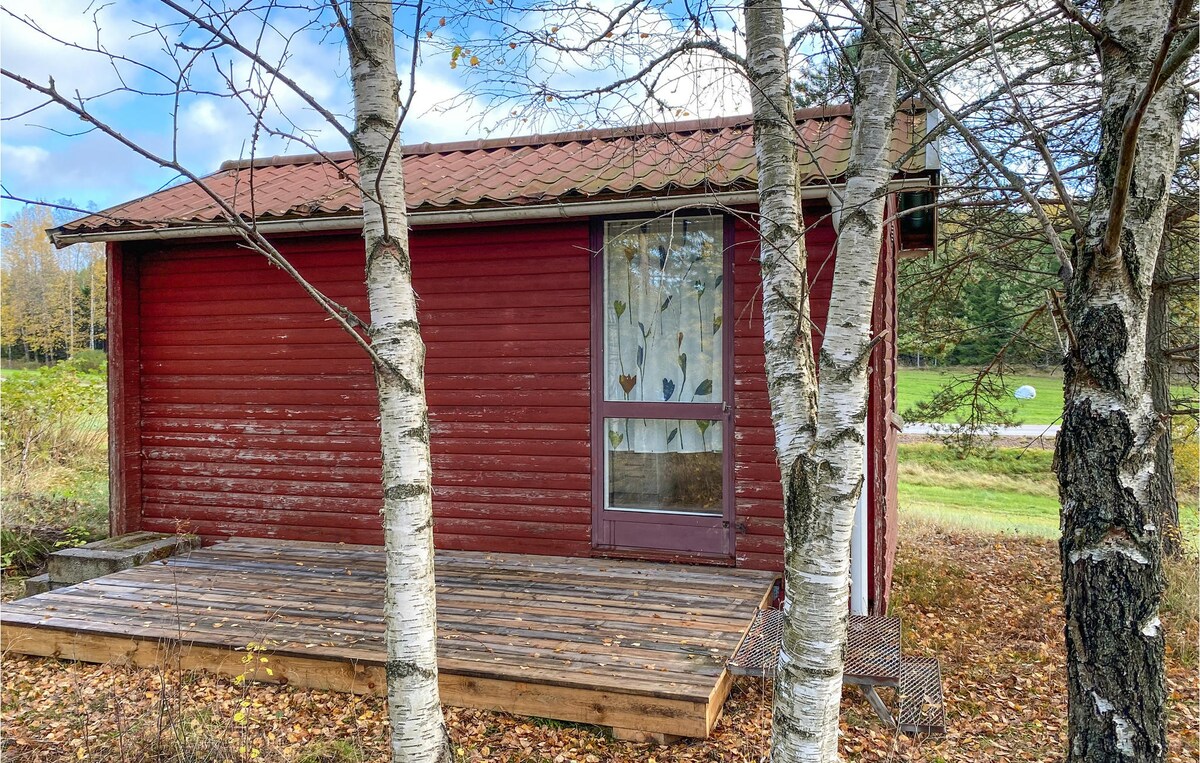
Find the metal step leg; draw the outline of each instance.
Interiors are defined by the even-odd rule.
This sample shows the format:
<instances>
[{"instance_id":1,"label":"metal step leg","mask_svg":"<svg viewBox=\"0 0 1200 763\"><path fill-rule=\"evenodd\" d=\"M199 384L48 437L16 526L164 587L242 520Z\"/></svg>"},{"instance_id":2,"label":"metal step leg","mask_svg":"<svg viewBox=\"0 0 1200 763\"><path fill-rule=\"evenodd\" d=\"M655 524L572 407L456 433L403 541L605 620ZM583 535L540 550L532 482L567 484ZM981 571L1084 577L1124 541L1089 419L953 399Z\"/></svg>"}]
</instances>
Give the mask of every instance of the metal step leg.
<instances>
[{"instance_id":1,"label":"metal step leg","mask_svg":"<svg viewBox=\"0 0 1200 763\"><path fill-rule=\"evenodd\" d=\"M879 695L875 686L869 685L861 685L859 687L879 719L887 725L891 727L896 727L896 722L892 714L886 704Z\"/></svg>"}]
</instances>

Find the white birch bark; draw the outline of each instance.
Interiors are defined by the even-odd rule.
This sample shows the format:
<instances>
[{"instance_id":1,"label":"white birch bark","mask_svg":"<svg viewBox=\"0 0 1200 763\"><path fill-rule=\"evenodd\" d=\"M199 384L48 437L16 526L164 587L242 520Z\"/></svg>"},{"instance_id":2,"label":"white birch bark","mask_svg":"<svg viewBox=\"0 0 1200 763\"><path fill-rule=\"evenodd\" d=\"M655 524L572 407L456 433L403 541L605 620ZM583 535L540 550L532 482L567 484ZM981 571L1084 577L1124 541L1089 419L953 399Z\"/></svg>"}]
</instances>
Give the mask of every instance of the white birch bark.
<instances>
[{"instance_id":1,"label":"white birch bark","mask_svg":"<svg viewBox=\"0 0 1200 763\"><path fill-rule=\"evenodd\" d=\"M843 201L829 315L821 351L819 392L814 379L802 242L794 242L779 232L800 221L794 122L786 90L788 78L781 8L775 0L746 4L747 45L755 118L763 257L765 346L769 387L785 496L785 628L774 692L772 758L776 763L803 761L826 763L838 760L838 725L849 596L850 541L856 504L863 485L861 464L866 437L867 371L872 346L871 321L888 183L893 173L888 154L895 112L896 70L874 34L884 35L883 45L896 45L904 18L904 0L868 4L868 15L877 31L865 37L855 105L851 155ZM779 240L792 245L782 262L769 260Z\"/></svg>"},{"instance_id":2,"label":"white birch bark","mask_svg":"<svg viewBox=\"0 0 1200 763\"><path fill-rule=\"evenodd\" d=\"M95 284L96 258L94 253L89 253L88 259L89 275L89 349L96 350L95 313Z\"/></svg>"},{"instance_id":3,"label":"white birch bark","mask_svg":"<svg viewBox=\"0 0 1200 763\"><path fill-rule=\"evenodd\" d=\"M796 604L793 592L803 588L803 555L812 508L804 474L798 472L802 456L811 445L816 425L816 377L813 351L796 137L795 107L790 94L790 79L781 0L746 0L744 7L747 48L747 66L754 122L754 141L758 169L759 227L763 306L765 367L785 506L784 635L774 691L772 760L798 760L796 746L807 742L814 734L809 702L798 688L804 683L806 667L797 659L810 624Z\"/></svg>"},{"instance_id":4,"label":"white birch bark","mask_svg":"<svg viewBox=\"0 0 1200 763\"><path fill-rule=\"evenodd\" d=\"M790 92L791 85L781 0L746 0L745 9L748 71L754 123L754 141L758 168L759 228L763 293L764 344L768 385L777 450L787 496L791 466L807 447L815 430L816 402L816 377L812 343L806 251L804 240L794 105Z\"/></svg>"},{"instance_id":5,"label":"white birch bark","mask_svg":"<svg viewBox=\"0 0 1200 763\"><path fill-rule=\"evenodd\" d=\"M429 427L423 381L425 348L419 330L411 269L398 123L399 101L391 4L385 0L352 0L348 39L356 123L353 137L363 199L363 235L366 247L366 283L371 313L370 342L377 355L375 371L379 395L384 504L383 511L386 562L385 617L387 696L393 762L438 763L451 760L438 689Z\"/></svg>"},{"instance_id":6,"label":"white birch bark","mask_svg":"<svg viewBox=\"0 0 1200 763\"><path fill-rule=\"evenodd\" d=\"M763 290L764 349L765 367L785 506L784 637L776 676L773 713L773 760L792 760L796 743L811 736L812 725L805 698L793 690L803 682L803 665L795 658L807 624L791 593L803 586L801 561L811 508L804 475L796 472L816 430L816 379L811 332L806 248L804 243L794 105L790 93L790 78L781 0L746 0L744 8L747 46L747 67L754 121L754 137L758 174L760 256Z\"/></svg>"},{"instance_id":7,"label":"white birch bark","mask_svg":"<svg viewBox=\"0 0 1200 763\"><path fill-rule=\"evenodd\" d=\"M1155 410L1147 361L1150 294L1166 216L1170 179L1176 165L1184 109L1183 74L1168 78L1160 91L1146 103L1138 126L1140 102L1155 76L1173 9L1167 0L1118 0L1101 3L1101 137L1095 187L1085 232L1073 255L1076 274L1067 284L1067 314L1072 340L1064 372L1065 408L1055 452L1062 510L1061 558L1065 607L1069 714L1067 760L1072 761L1162 761L1166 756L1164 646L1158 611L1163 589L1161 532L1155 500L1155 450L1164 427ZM1131 174L1125 183L1121 167L1132 158Z\"/></svg>"}]
</instances>

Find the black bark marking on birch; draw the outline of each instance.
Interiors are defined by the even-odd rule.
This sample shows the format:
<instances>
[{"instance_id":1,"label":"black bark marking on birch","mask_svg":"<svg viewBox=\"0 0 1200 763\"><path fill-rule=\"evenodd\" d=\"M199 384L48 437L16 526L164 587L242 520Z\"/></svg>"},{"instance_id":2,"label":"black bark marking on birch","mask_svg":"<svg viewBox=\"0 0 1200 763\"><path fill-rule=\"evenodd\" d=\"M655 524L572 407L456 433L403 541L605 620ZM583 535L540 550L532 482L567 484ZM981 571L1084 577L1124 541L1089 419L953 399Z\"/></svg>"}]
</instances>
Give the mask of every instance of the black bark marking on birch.
<instances>
[{"instance_id":1,"label":"black bark marking on birch","mask_svg":"<svg viewBox=\"0 0 1200 763\"><path fill-rule=\"evenodd\" d=\"M358 121L358 132L365 132L375 131L383 133L389 133L395 131L395 122L391 120L375 115L363 116ZM382 157L378 158L372 157L368 164L369 167L374 168L380 166Z\"/></svg>"},{"instance_id":2,"label":"black bark marking on birch","mask_svg":"<svg viewBox=\"0 0 1200 763\"><path fill-rule=\"evenodd\" d=\"M1135 432L1125 411L1093 409L1090 399L1068 405L1056 447L1056 459L1064 507L1061 551L1072 737L1067 748L1071 763L1098 760L1161 760L1165 744L1163 638L1157 619L1163 580L1156 533L1145 528L1154 524L1153 508L1121 484L1118 474L1135 446Z\"/></svg>"},{"instance_id":3,"label":"black bark marking on birch","mask_svg":"<svg viewBox=\"0 0 1200 763\"><path fill-rule=\"evenodd\" d=\"M407 394L423 394L423 389L402 372L388 357L381 357L384 366L376 366L376 374L384 379L380 384L380 388L393 387L398 389ZM372 345L377 348L389 344L388 342L378 342L373 341ZM423 377L423 372L418 372L418 378ZM390 344L397 344L393 340Z\"/></svg>"},{"instance_id":4,"label":"black bark marking on birch","mask_svg":"<svg viewBox=\"0 0 1200 763\"><path fill-rule=\"evenodd\" d=\"M805 455L795 459L789 469L788 489L785 498L785 510L784 514L787 534L790 541L789 547L793 549L800 548L811 537L816 517L816 506L813 493L814 487Z\"/></svg>"},{"instance_id":5,"label":"black bark marking on birch","mask_svg":"<svg viewBox=\"0 0 1200 763\"><path fill-rule=\"evenodd\" d=\"M416 334L420 337L420 326L418 320L400 320L388 324L382 328L389 333L394 332L398 333L407 331Z\"/></svg>"},{"instance_id":6,"label":"black bark marking on birch","mask_svg":"<svg viewBox=\"0 0 1200 763\"><path fill-rule=\"evenodd\" d=\"M832 678L842 673L840 669L825 669L806 667L795 667L793 670L795 673L827 679Z\"/></svg>"},{"instance_id":7,"label":"black bark marking on birch","mask_svg":"<svg viewBox=\"0 0 1200 763\"><path fill-rule=\"evenodd\" d=\"M820 439L819 445L822 450L826 450L840 447L843 443L850 442L861 445L865 445L863 439L854 427L841 427ZM859 413L856 418L863 414Z\"/></svg>"},{"instance_id":8,"label":"black bark marking on birch","mask_svg":"<svg viewBox=\"0 0 1200 763\"><path fill-rule=\"evenodd\" d=\"M436 670L425 668L411 661L397 660L387 660L385 663L385 672L388 679L401 679L416 675L420 676L428 680L434 680L437 676Z\"/></svg>"},{"instance_id":9,"label":"black bark marking on birch","mask_svg":"<svg viewBox=\"0 0 1200 763\"><path fill-rule=\"evenodd\" d=\"M1104 391L1119 395L1123 386L1116 372L1119 360L1124 356L1128 346L1128 338L1123 317L1117 305L1088 306L1075 323L1074 330L1076 342L1075 353L1090 378ZM1078 372L1069 362L1067 371ZM1075 380L1070 378L1066 381L1070 384Z\"/></svg>"},{"instance_id":10,"label":"black bark marking on birch","mask_svg":"<svg viewBox=\"0 0 1200 763\"><path fill-rule=\"evenodd\" d=\"M1126 212L1127 219L1140 222L1150 219L1162 206L1165 202L1167 193L1165 176L1157 176L1150 178L1138 179L1135 173L1135 179L1131 181L1131 187L1129 205Z\"/></svg>"},{"instance_id":11,"label":"black bark marking on birch","mask_svg":"<svg viewBox=\"0 0 1200 763\"><path fill-rule=\"evenodd\" d=\"M367 255L368 268L379 256L389 256L397 262L405 273L411 275L411 258L406 248L396 238L389 236L381 236L372 242Z\"/></svg>"},{"instance_id":12,"label":"black bark marking on birch","mask_svg":"<svg viewBox=\"0 0 1200 763\"><path fill-rule=\"evenodd\" d=\"M783 712L777 705L772 714L772 722L774 727L786 728L789 732L789 736L800 739L810 740L815 738L814 734L802 727L793 720L789 713Z\"/></svg>"},{"instance_id":13,"label":"black bark marking on birch","mask_svg":"<svg viewBox=\"0 0 1200 763\"><path fill-rule=\"evenodd\" d=\"M773 297L768 300L769 305L781 304L791 311L799 315L802 311L802 306L785 294L776 288L772 290ZM807 299L807 291L801 293L801 298Z\"/></svg>"},{"instance_id":14,"label":"black bark marking on birch","mask_svg":"<svg viewBox=\"0 0 1200 763\"><path fill-rule=\"evenodd\" d=\"M1142 266L1140 261L1141 257L1133 231L1127 228L1121 232L1121 245L1120 250L1121 260L1130 283L1136 285L1139 281ZM1141 292L1134 287L1135 293Z\"/></svg>"},{"instance_id":15,"label":"black bark marking on birch","mask_svg":"<svg viewBox=\"0 0 1200 763\"><path fill-rule=\"evenodd\" d=\"M385 498L392 500L405 500L425 495L429 493L429 489L427 485L421 484L401 484L388 487L384 491Z\"/></svg>"},{"instance_id":16,"label":"black bark marking on birch","mask_svg":"<svg viewBox=\"0 0 1200 763\"><path fill-rule=\"evenodd\" d=\"M852 210L843 210L842 215L842 228L844 229L852 227L857 230L864 231L873 228L873 219L869 212L863 208L857 208Z\"/></svg>"},{"instance_id":17,"label":"black bark marking on birch","mask_svg":"<svg viewBox=\"0 0 1200 763\"><path fill-rule=\"evenodd\" d=\"M1123 132L1125 117L1129 107L1126 103L1118 105L1110 105L1100 120L1101 135L1112 138L1097 157L1096 170L1096 186L1107 190L1112 188L1116 179L1119 156L1119 139ZM1103 199L1098 198L1097 201L1101 201L1106 208L1108 204L1108 199L1106 194Z\"/></svg>"},{"instance_id":18,"label":"black bark marking on birch","mask_svg":"<svg viewBox=\"0 0 1200 763\"><path fill-rule=\"evenodd\" d=\"M773 379L779 383L784 383L789 385L802 382L806 378L804 374L796 372L781 372L773 375Z\"/></svg>"},{"instance_id":19,"label":"black bark marking on birch","mask_svg":"<svg viewBox=\"0 0 1200 763\"><path fill-rule=\"evenodd\" d=\"M401 436L406 439L410 439L425 443L430 442L430 429L428 419L426 415L423 422L420 426L411 428L401 433Z\"/></svg>"},{"instance_id":20,"label":"black bark marking on birch","mask_svg":"<svg viewBox=\"0 0 1200 763\"><path fill-rule=\"evenodd\" d=\"M1135 518L1137 502L1131 491L1120 484L1119 471L1134 442L1134 431L1124 411L1094 412L1090 400L1084 400L1066 408L1061 430L1069 436L1056 440L1056 458L1064 504L1068 497L1086 507L1083 513L1073 512L1081 538L1068 538L1065 534L1061 542L1086 546L1096 543L1112 524L1128 527Z\"/></svg>"}]
</instances>

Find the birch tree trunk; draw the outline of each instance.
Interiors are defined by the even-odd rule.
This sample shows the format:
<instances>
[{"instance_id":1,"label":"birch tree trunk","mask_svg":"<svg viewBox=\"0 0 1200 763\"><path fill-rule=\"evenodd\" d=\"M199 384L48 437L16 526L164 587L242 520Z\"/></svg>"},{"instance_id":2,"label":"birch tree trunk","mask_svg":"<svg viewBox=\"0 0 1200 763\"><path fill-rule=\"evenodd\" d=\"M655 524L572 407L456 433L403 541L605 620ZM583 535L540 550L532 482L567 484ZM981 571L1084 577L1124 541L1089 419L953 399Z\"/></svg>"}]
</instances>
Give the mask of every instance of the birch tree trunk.
<instances>
[{"instance_id":1,"label":"birch tree trunk","mask_svg":"<svg viewBox=\"0 0 1200 763\"><path fill-rule=\"evenodd\" d=\"M1173 406L1171 386L1172 370L1172 359L1168 353L1170 345L1170 272L1167 253L1169 249L1165 233L1159 249L1148 307L1148 366L1150 388L1155 411L1167 428L1155 446L1155 483L1151 499L1158 512L1156 521L1162 541L1164 557L1178 557L1184 549L1179 524L1179 510L1176 492L1174 455L1172 449L1171 410Z\"/></svg>"},{"instance_id":2,"label":"birch tree trunk","mask_svg":"<svg viewBox=\"0 0 1200 763\"><path fill-rule=\"evenodd\" d=\"M800 471L801 457L810 448L816 425L816 378L813 351L795 123L781 0L747 0L744 5L747 47L747 65L754 121L754 140L758 170L759 226L763 306L765 367L784 499L785 545L784 587L784 635L775 682L773 714L772 759L778 761L799 760L797 746L808 743L826 724L811 715L815 698L808 695L812 667L805 662L806 647L824 626L809 619L793 595L804 587L804 556L813 510L806 474Z\"/></svg>"},{"instance_id":3,"label":"birch tree trunk","mask_svg":"<svg viewBox=\"0 0 1200 763\"><path fill-rule=\"evenodd\" d=\"M96 350L95 313L95 285L96 259L94 254L89 254L88 260L89 278L89 349Z\"/></svg>"},{"instance_id":4,"label":"birch tree trunk","mask_svg":"<svg viewBox=\"0 0 1200 763\"><path fill-rule=\"evenodd\" d=\"M873 340L870 329L887 189L893 172L888 154L895 110L896 71L873 32L865 37L854 115L851 152L835 264L833 291L821 354L819 393L814 372L794 120L780 0L746 0L747 57L754 114L756 155L758 160L766 368L785 503L785 571L784 634L774 693L772 759L777 763L838 761L838 725L849 596L850 540L856 503L863 487L862 462L866 437L867 370ZM896 3L869 4L868 13L885 44L897 45L904 14L903 0Z\"/></svg>"},{"instance_id":5,"label":"birch tree trunk","mask_svg":"<svg viewBox=\"0 0 1200 763\"><path fill-rule=\"evenodd\" d=\"M380 360L374 366L379 395L383 476L386 576L384 612L387 655L386 667L392 758L394 762L440 763L451 759L438 690L429 428L423 380L425 350L419 329L413 288L398 123L400 102L391 4L385 0L350 0L350 25L347 31L355 109L354 149L360 172L366 257L366 283L371 314L370 341Z\"/></svg>"},{"instance_id":6,"label":"birch tree trunk","mask_svg":"<svg viewBox=\"0 0 1200 763\"><path fill-rule=\"evenodd\" d=\"M1074 341L1065 362L1065 411L1055 453L1062 508L1061 558L1066 622L1069 716L1067 761L1157 761L1165 759L1164 644L1158 610L1164 584L1155 490L1155 449L1164 428L1154 408L1147 364L1147 328L1152 281L1164 227L1170 179L1177 157L1184 106L1181 76L1171 77L1146 106L1138 129L1138 101L1150 84L1172 9L1167 0L1109 0L1101 4L1102 133L1094 194L1085 235L1074 253L1075 277L1069 282L1066 310ZM1122 182L1120 166L1132 156L1130 183ZM1119 211L1122 193L1129 197L1123 215Z\"/></svg>"}]
</instances>

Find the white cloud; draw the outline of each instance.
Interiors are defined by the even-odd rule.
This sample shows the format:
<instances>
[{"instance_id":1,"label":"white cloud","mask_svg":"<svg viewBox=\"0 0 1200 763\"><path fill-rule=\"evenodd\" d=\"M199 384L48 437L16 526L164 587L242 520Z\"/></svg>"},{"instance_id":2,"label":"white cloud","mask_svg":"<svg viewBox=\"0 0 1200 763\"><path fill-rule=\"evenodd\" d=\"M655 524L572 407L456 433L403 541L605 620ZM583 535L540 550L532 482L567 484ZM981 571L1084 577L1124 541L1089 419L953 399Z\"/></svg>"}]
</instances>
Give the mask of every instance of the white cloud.
<instances>
[{"instance_id":1,"label":"white cloud","mask_svg":"<svg viewBox=\"0 0 1200 763\"><path fill-rule=\"evenodd\" d=\"M42 0L19 10L60 40L90 47L97 42L96 12L102 41L108 51L157 68L157 72L73 48L9 19L0 24L0 50L5 66L44 84L51 76L62 91L101 96L88 102L88 108L134 140L167 157L176 154L185 165L201 174L214 170L222 160L254 154L309 153L312 144L324 151L347 148L340 132L300 96L278 81L270 84L271 101L265 115L274 130L303 137L303 142L260 131L258 144L252 147L253 121L245 103L205 92L185 94L176 105L166 73L172 71L171 45L147 30L147 25L170 23L166 9L142 0L121 0L98 6L87 0ZM512 106L494 97L485 67L449 69L447 56L430 46L418 72L416 101L404 127L405 142L440 142L563 127L570 128L739 113L749 111L748 91L738 72L712 54L698 53L676 59L662 71L658 91L677 111L648 110L638 97L605 99L602 110L569 122L504 120ZM101 133L65 136L79 131L82 123L60 109L49 107L7 124L0 139L5 188L25 197L68 198L106 206L151 191L172 179L172 173L161 170ZM345 51L335 33L292 10L277 7L259 50L268 61L285 60L284 71L347 126L352 105ZM600 56L568 55L540 61L528 74L564 88L594 88L638 67L641 53L667 46L685 32L659 10L647 8L630 29L635 45L613 45ZM232 50L217 50L215 68L210 56L201 56L188 81L195 91L225 92L225 77L260 94L268 82L252 76L249 64ZM0 86L4 115L9 116L37 105L41 98L6 80ZM260 22L245 16L234 23L236 31L256 40ZM717 33L730 48L739 46L732 15ZM540 20L528 18L528 29L539 28ZM162 27L170 37L179 27ZM561 34L585 34L584 27ZM140 92L121 91L123 85Z\"/></svg>"},{"instance_id":2,"label":"white cloud","mask_svg":"<svg viewBox=\"0 0 1200 763\"><path fill-rule=\"evenodd\" d=\"M37 146L4 144L0 146L0 165L5 172L25 177L32 177L44 171L47 161L51 156L49 151Z\"/></svg>"}]
</instances>

